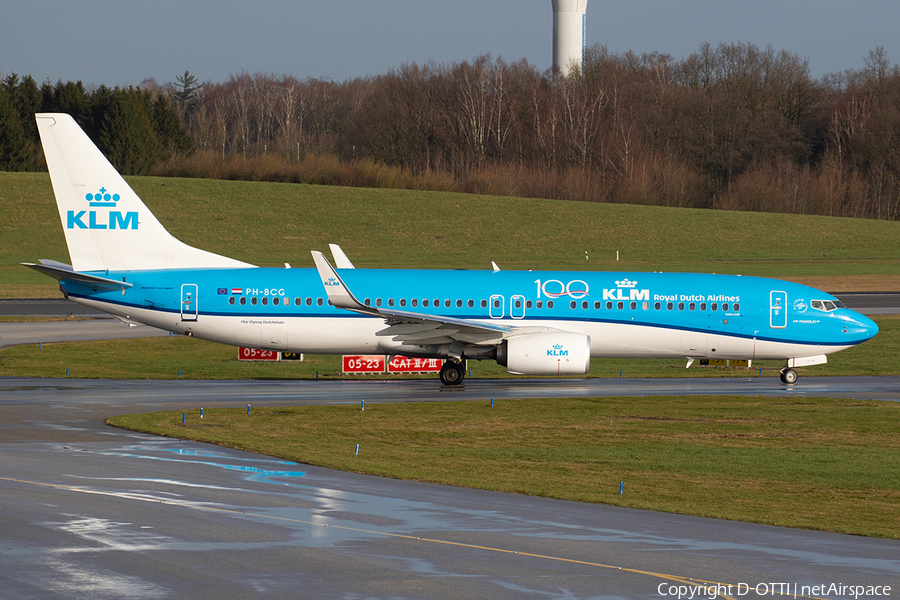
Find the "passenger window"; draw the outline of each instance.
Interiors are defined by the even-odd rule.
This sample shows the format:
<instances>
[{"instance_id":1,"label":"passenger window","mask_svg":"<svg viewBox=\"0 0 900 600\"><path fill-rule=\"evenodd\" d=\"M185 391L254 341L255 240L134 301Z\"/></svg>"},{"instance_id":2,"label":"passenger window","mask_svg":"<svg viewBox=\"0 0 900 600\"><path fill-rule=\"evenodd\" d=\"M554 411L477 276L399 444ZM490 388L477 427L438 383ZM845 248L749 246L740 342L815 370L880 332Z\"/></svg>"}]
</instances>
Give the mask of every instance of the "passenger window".
<instances>
[{"instance_id":1,"label":"passenger window","mask_svg":"<svg viewBox=\"0 0 900 600\"><path fill-rule=\"evenodd\" d=\"M499 308L500 306L500 301L499 299L495 299L493 303L494 308Z\"/></svg>"},{"instance_id":2,"label":"passenger window","mask_svg":"<svg viewBox=\"0 0 900 600\"><path fill-rule=\"evenodd\" d=\"M632 310L636 310L637 304L634 300L630 304L630 309Z\"/></svg>"},{"instance_id":3,"label":"passenger window","mask_svg":"<svg viewBox=\"0 0 900 600\"><path fill-rule=\"evenodd\" d=\"M317 297L317 304L318 306L322 306L323 304L323 300L320 296L318 299Z\"/></svg>"},{"instance_id":4,"label":"passenger window","mask_svg":"<svg viewBox=\"0 0 900 600\"><path fill-rule=\"evenodd\" d=\"M642 304L642 309L645 310L649 310L649 302L645 301Z\"/></svg>"},{"instance_id":5,"label":"passenger window","mask_svg":"<svg viewBox=\"0 0 900 600\"><path fill-rule=\"evenodd\" d=\"M603 304L599 301L595 301L594 306L595 309L597 310L601 309L602 305Z\"/></svg>"},{"instance_id":6,"label":"passenger window","mask_svg":"<svg viewBox=\"0 0 900 600\"><path fill-rule=\"evenodd\" d=\"M251 305L256 305L257 303L257 296L256 298L255 296L251 298Z\"/></svg>"},{"instance_id":7,"label":"passenger window","mask_svg":"<svg viewBox=\"0 0 900 600\"><path fill-rule=\"evenodd\" d=\"M717 312L717 303L712 303L711 306L711 310L715 312L716 310Z\"/></svg>"},{"instance_id":8,"label":"passenger window","mask_svg":"<svg viewBox=\"0 0 900 600\"><path fill-rule=\"evenodd\" d=\"M439 299L435 299L433 305L435 308L440 307L440 301Z\"/></svg>"},{"instance_id":9,"label":"passenger window","mask_svg":"<svg viewBox=\"0 0 900 600\"><path fill-rule=\"evenodd\" d=\"M463 301L460 299L458 299L457 298L456 303L457 308L461 308L463 305Z\"/></svg>"},{"instance_id":10,"label":"passenger window","mask_svg":"<svg viewBox=\"0 0 900 600\"><path fill-rule=\"evenodd\" d=\"M521 301L520 299L516 299L514 304L516 309L520 309L522 305L521 306Z\"/></svg>"},{"instance_id":11,"label":"passenger window","mask_svg":"<svg viewBox=\"0 0 900 600\"><path fill-rule=\"evenodd\" d=\"M229 297L229 303L230 305L234 305L235 303L235 299L232 295L232 297Z\"/></svg>"},{"instance_id":12,"label":"passenger window","mask_svg":"<svg viewBox=\"0 0 900 600\"><path fill-rule=\"evenodd\" d=\"M537 302L536 300L536 308L541 309L543 306L543 302L542 300L538 300Z\"/></svg>"},{"instance_id":13,"label":"passenger window","mask_svg":"<svg viewBox=\"0 0 900 600\"><path fill-rule=\"evenodd\" d=\"M655 310L660 310L661 308L661 303L659 302L655 302L654 307Z\"/></svg>"},{"instance_id":14,"label":"passenger window","mask_svg":"<svg viewBox=\"0 0 900 600\"><path fill-rule=\"evenodd\" d=\"M668 302L667 305L667 310L672 311L674 307L674 305L672 302Z\"/></svg>"},{"instance_id":15,"label":"passenger window","mask_svg":"<svg viewBox=\"0 0 900 600\"><path fill-rule=\"evenodd\" d=\"M275 305L279 305L280 299L279 301L279 297L274 297L272 302L274 306Z\"/></svg>"},{"instance_id":16,"label":"passenger window","mask_svg":"<svg viewBox=\"0 0 900 600\"><path fill-rule=\"evenodd\" d=\"M575 309L577 306L577 302L573 300L573 301L570 302L570 309Z\"/></svg>"},{"instance_id":17,"label":"passenger window","mask_svg":"<svg viewBox=\"0 0 900 600\"><path fill-rule=\"evenodd\" d=\"M467 305L469 308L473 308L474 306L474 302L471 298L467 301Z\"/></svg>"},{"instance_id":18,"label":"passenger window","mask_svg":"<svg viewBox=\"0 0 900 600\"><path fill-rule=\"evenodd\" d=\"M394 299L393 298L389 298L388 301L388 305L389 307L393 307L395 303Z\"/></svg>"},{"instance_id":19,"label":"passenger window","mask_svg":"<svg viewBox=\"0 0 900 600\"><path fill-rule=\"evenodd\" d=\"M446 308L447 307L451 307L451 301L450 299L446 299L444 304Z\"/></svg>"},{"instance_id":20,"label":"passenger window","mask_svg":"<svg viewBox=\"0 0 900 600\"><path fill-rule=\"evenodd\" d=\"M418 303L418 300L414 298L414 299L411 300L411 305L412 307L416 307Z\"/></svg>"},{"instance_id":21,"label":"passenger window","mask_svg":"<svg viewBox=\"0 0 900 600\"><path fill-rule=\"evenodd\" d=\"M399 302L399 304L401 307L405 307L406 305L406 300L405 298L401 298Z\"/></svg>"},{"instance_id":22,"label":"passenger window","mask_svg":"<svg viewBox=\"0 0 900 600\"><path fill-rule=\"evenodd\" d=\"M700 304L700 309L701 311L705 311L707 310L707 306L705 302Z\"/></svg>"},{"instance_id":23,"label":"passenger window","mask_svg":"<svg viewBox=\"0 0 900 600\"><path fill-rule=\"evenodd\" d=\"M722 306L722 310L726 312L729 310L729 304L727 303L723 303Z\"/></svg>"},{"instance_id":24,"label":"passenger window","mask_svg":"<svg viewBox=\"0 0 900 600\"><path fill-rule=\"evenodd\" d=\"M733 308L734 312L738 312L740 311L740 307L739 303L735 303L733 306Z\"/></svg>"},{"instance_id":25,"label":"passenger window","mask_svg":"<svg viewBox=\"0 0 900 600\"><path fill-rule=\"evenodd\" d=\"M294 300L294 304L298 306L300 306L302 303L302 298L298 297L297 296Z\"/></svg>"},{"instance_id":26,"label":"passenger window","mask_svg":"<svg viewBox=\"0 0 900 600\"><path fill-rule=\"evenodd\" d=\"M371 304L371 299L369 298L365 298L364 303L366 306L370 306Z\"/></svg>"},{"instance_id":27,"label":"passenger window","mask_svg":"<svg viewBox=\"0 0 900 600\"><path fill-rule=\"evenodd\" d=\"M533 301L530 300L526 301L526 307L527 309L531 309L532 307L532 302Z\"/></svg>"},{"instance_id":28,"label":"passenger window","mask_svg":"<svg viewBox=\"0 0 900 600\"><path fill-rule=\"evenodd\" d=\"M679 311L683 311L685 307L684 303L683 302L679 302L678 305L678 309Z\"/></svg>"},{"instance_id":29,"label":"passenger window","mask_svg":"<svg viewBox=\"0 0 900 600\"><path fill-rule=\"evenodd\" d=\"M617 302L617 309L619 310L623 310L624 306L624 304L622 301L618 301L620 302Z\"/></svg>"},{"instance_id":30,"label":"passenger window","mask_svg":"<svg viewBox=\"0 0 900 600\"><path fill-rule=\"evenodd\" d=\"M554 304L553 300L548 300L547 304L547 308L549 309L553 309L554 305Z\"/></svg>"},{"instance_id":31,"label":"passenger window","mask_svg":"<svg viewBox=\"0 0 900 600\"><path fill-rule=\"evenodd\" d=\"M481 308L487 308L487 300L482 299L480 303Z\"/></svg>"},{"instance_id":32,"label":"passenger window","mask_svg":"<svg viewBox=\"0 0 900 600\"><path fill-rule=\"evenodd\" d=\"M582 308L584 309L588 309L589 307L589 302L587 301L583 301L582 304Z\"/></svg>"},{"instance_id":33,"label":"passenger window","mask_svg":"<svg viewBox=\"0 0 900 600\"><path fill-rule=\"evenodd\" d=\"M423 299L422 304L423 307L428 307L429 305L429 300L427 299Z\"/></svg>"},{"instance_id":34,"label":"passenger window","mask_svg":"<svg viewBox=\"0 0 900 600\"><path fill-rule=\"evenodd\" d=\"M607 301L606 309L610 310L613 308L613 304L611 301Z\"/></svg>"},{"instance_id":35,"label":"passenger window","mask_svg":"<svg viewBox=\"0 0 900 600\"><path fill-rule=\"evenodd\" d=\"M690 311L694 311L696 309L696 305L694 302L690 302L689 305L689 309Z\"/></svg>"},{"instance_id":36,"label":"passenger window","mask_svg":"<svg viewBox=\"0 0 900 600\"><path fill-rule=\"evenodd\" d=\"M245 305L246 303L246 297L241 297L240 299L240 303L241 305Z\"/></svg>"}]
</instances>

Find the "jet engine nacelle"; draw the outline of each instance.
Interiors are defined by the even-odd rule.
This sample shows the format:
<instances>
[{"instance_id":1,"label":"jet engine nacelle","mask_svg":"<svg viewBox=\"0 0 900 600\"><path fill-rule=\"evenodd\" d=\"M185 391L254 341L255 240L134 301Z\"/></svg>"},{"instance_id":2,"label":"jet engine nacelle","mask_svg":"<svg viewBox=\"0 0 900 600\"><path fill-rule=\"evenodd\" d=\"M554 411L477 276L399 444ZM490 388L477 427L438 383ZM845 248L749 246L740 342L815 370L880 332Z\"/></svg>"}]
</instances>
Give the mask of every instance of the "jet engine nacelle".
<instances>
[{"instance_id":1,"label":"jet engine nacelle","mask_svg":"<svg viewBox=\"0 0 900 600\"><path fill-rule=\"evenodd\" d=\"M590 337L582 333L568 332L539 332L508 338L501 351L502 365L506 366L509 373L528 375L576 375L585 374L589 371L591 343Z\"/></svg>"}]
</instances>

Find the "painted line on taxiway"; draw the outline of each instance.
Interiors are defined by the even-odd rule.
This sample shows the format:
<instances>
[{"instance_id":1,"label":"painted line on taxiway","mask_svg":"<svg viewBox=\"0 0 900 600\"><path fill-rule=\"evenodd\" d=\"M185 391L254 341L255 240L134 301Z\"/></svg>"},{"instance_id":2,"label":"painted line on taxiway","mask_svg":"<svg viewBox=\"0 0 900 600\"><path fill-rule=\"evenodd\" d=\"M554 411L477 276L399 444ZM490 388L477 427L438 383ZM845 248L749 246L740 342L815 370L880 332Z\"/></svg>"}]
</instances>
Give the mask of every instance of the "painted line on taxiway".
<instances>
[{"instance_id":1,"label":"painted line on taxiway","mask_svg":"<svg viewBox=\"0 0 900 600\"><path fill-rule=\"evenodd\" d=\"M372 530L336 525L238 510L150 496L89 489L66 485L32 481L14 478L0 477L0 481L19 483L68 491L130 499L227 514L279 521L401 539L507 554L620 571L668 580L697 587L723 586L727 589L736 585L681 576L568 558L552 556L479 545ZM796 598L808 598L812 600L827 600L813 596L805 596L773 591L774 594ZM736 600L731 596L717 593L717 597L729 600Z\"/></svg>"}]
</instances>

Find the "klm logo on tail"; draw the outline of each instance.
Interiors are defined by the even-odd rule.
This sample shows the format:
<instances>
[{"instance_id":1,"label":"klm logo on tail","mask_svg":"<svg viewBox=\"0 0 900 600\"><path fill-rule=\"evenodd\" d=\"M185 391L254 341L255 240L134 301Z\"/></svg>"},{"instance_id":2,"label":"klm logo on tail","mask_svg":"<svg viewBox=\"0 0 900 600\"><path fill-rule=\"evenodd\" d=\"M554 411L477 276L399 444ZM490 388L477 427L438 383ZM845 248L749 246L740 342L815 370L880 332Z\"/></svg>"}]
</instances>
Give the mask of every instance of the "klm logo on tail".
<instances>
[{"instance_id":1,"label":"klm logo on tail","mask_svg":"<svg viewBox=\"0 0 900 600\"><path fill-rule=\"evenodd\" d=\"M126 212L111 210L104 219L101 212L98 220L98 210L87 210L75 211L67 211L66 229L110 230L121 229L138 229L138 211ZM101 187L97 194L89 193L84 196L90 207L110 208L115 207L120 199L120 194L109 194L106 189Z\"/></svg>"}]
</instances>

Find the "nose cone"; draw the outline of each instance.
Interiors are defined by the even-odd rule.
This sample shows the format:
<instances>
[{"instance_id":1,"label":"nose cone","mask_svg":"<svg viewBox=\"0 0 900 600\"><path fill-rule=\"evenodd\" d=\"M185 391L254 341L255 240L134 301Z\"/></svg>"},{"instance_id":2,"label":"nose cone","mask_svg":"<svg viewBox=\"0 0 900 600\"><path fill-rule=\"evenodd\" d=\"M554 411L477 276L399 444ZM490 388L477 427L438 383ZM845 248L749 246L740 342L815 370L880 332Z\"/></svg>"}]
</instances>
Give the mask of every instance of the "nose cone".
<instances>
[{"instance_id":1,"label":"nose cone","mask_svg":"<svg viewBox=\"0 0 900 600\"><path fill-rule=\"evenodd\" d=\"M844 322L844 327L843 332L848 335L853 343L860 343L868 340L874 337L879 331L878 325L871 319L861 314L851 310L845 310L841 316Z\"/></svg>"}]
</instances>

